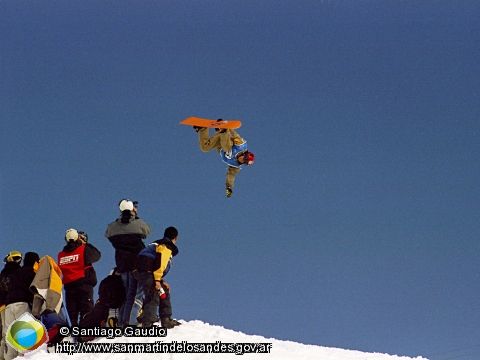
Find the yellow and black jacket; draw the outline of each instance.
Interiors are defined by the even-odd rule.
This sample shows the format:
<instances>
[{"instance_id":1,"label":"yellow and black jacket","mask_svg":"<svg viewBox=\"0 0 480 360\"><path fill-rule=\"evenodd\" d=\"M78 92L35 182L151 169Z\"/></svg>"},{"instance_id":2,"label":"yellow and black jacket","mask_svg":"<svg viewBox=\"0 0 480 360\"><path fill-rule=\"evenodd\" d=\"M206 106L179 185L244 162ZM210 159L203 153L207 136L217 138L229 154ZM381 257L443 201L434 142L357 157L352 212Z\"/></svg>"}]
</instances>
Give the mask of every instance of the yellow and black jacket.
<instances>
[{"instance_id":1,"label":"yellow and black jacket","mask_svg":"<svg viewBox=\"0 0 480 360\"><path fill-rule=\"evenodd\" d=\"M143 272L148 272L153 274L155 280L161 281L170 269L172 258L178 254L178 248L169 238L165 237L162 239L156 240L142 249L137 257L136 266L135 265L136 271Z\"/></svg>"}]
</instances>

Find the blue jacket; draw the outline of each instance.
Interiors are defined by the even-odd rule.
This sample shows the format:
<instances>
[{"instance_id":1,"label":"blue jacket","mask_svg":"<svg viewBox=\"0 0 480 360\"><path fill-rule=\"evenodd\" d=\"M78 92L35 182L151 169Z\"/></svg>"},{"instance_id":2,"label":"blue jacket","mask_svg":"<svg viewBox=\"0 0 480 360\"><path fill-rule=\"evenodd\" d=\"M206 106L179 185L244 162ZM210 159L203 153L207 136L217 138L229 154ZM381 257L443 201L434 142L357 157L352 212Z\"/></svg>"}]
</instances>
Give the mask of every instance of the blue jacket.
<instances>
[{"instance_id":1,"label":"blue jacket","mask_svg":"<svg viewBox=\"0 0 480 360\"><path fill-rule=\"evenodd\" d=\"M228 152L223 151L225 150L220 150L220 155L222 159L222 161L233 167L242 168L243 164L239 164L237 161L237 156L242 152L246 151L247 149L247 142L245 141L241 144L237 145L233 145L231 150Z\"/></svg>"}]
</instances>

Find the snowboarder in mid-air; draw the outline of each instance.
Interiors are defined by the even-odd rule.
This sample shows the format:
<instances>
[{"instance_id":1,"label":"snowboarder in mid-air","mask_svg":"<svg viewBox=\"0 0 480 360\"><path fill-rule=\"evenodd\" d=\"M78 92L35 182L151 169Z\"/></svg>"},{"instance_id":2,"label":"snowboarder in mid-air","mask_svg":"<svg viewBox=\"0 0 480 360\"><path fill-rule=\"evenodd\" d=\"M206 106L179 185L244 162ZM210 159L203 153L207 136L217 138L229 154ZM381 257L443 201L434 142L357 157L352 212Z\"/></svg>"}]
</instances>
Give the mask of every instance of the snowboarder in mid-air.
<instances>
[{"instance_id":1,"label":"snowboarder in mid-air","mask_svg":"<svg viewBox=\"0 0 480 360\"><path fill-rule=\"evenodd\" d=\"M237 174L243 166L249 166L253 164L255 159L254 154L247 149L247 142L239 136L239 134L233 129L227 129L215 128L216 132L211 138L210 136L208 127L194 126L192 127L199 133L199 144L200 148L203 152L207 152L216 149L223 162L227 163L228 167L226 177L226 194L228 199L232 194L232 189L234 185L234 181ZM222 119L217 119L219 123L223 121Z\"/></svg>"}]
</instances>

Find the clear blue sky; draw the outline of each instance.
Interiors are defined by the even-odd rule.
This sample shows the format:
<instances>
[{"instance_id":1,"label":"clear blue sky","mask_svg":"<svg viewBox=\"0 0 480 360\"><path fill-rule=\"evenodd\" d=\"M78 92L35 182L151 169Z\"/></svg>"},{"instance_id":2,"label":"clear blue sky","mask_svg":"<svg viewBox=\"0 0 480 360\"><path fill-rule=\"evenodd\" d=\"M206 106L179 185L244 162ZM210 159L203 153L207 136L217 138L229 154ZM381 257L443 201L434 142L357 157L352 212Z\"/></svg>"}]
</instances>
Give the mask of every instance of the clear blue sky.
<instances>
[{"instance_id":1,"label":"clear blue sky","mask_svg":"<svg viewBox=\"0 0 480 360\"><path fill-rule=\"evenodd\" d=\"M180 252L167 280L171 285L175 318L196 319L251 334L345 349L425 356L479 344L480 168L480 4L475 1L87 1L38 1L4 0L0 2L0 125L1 157L0 178L0 251L21 250L56 256L64 244L63 235L70 226L87 232L91 242L102 251L102 259L95 266L101 280L114 265L113 248L103 235L108 223L118 216L117 202L125 197L139 201L140 216L153 227L152 241L161 237L166 226L178 227ZM225 166L214 153L200 152L195 131L177 123L190 116L243 120L240 132L256 156L255 165L238 173L232 199L225 198Z\"/></svg>"}]
</instances>

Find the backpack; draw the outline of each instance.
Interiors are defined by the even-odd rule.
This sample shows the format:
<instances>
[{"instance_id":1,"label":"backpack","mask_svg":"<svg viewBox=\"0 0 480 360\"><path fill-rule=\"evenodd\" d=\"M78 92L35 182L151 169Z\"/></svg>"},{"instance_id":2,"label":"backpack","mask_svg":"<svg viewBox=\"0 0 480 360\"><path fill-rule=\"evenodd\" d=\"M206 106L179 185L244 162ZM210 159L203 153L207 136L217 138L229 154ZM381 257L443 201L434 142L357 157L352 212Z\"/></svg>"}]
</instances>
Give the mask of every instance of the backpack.
<instances>
[{"instance_id":1,"label":"backpack","mask_svg":"<svg viewBox=\"0 0 480 360\"><path fill-rule=\"evenodd\" d=\"M120 275L111 274L101 281L99 287L99 299L101 303L110 308L120 308L124 301L126 296L126 291L122 280Z\"/></svg>"}]
</instances>

